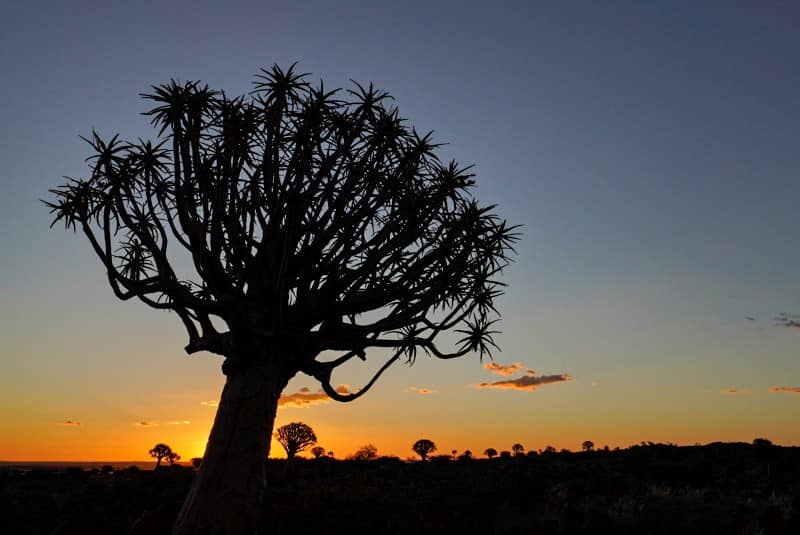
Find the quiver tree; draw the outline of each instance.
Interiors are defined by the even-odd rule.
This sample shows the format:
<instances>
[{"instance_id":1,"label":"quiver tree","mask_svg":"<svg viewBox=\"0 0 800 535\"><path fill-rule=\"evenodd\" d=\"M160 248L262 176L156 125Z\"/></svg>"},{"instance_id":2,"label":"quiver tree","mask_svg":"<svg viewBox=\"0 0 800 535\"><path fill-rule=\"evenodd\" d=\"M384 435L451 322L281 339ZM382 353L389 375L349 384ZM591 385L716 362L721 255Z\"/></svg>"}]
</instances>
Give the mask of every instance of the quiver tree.
<instances>
[{"instance_id":1,"label":"quiver tree","mask_svg":"<svg viewBox=\"0 0 800 535\"><path fill-rule=\"evenodd\" d=\"M51 191L53 198L47 202L57 222L82 231L105 267L111 289L122 301L135 298L154 308L175 312L188 334L187 354L207 351L222 356L226 381L202 464L176 524L175 533L244 532L254 529L265 484L265 463L279 395L291 377L299 371L317 379L329 397L346 403L366 394L384 371L401 359L412 364L420 352L445 360L476 352L483 359L494 347L495 300L504 285L496 278L508 262L517 233L488 206L481 206L469 192L475 183L468 167L438 160L430 134L420 135L401 118L388 93L356 84L348 92L310 85L303 75L276 67L260 71L251 94L234 98L196 82L171 81L141 95L155 105L147 114L158 131L159 141L122 142L116 135L107 141L94 132L89 139L91 173ZM382 360L371 379L354 393L333 388L333 370L355 358L366 361L369 355ZM441 346L442 333L455 332L450 349Z\"/></svg>"},{"instance_id":2,"label":"quiver tree","mask_svg":"<svg viewBox=\"0 0 800 535\"><path fill-rule=\"evenodd\" d=\"M436 447L434 442L428 439L421 439L413 443L412 450L419 455L422 461L426 461L429 454L436 451Z\"/></svg>"},{"instance_id":3,"label":"quiver tree","mask_svg":"<svg viewBox=\"0 0 800 535\"><path fill-rule=\"evenodd\" d=\"M377 458L377 447L372 444L366 444L358 449L353 455L352 458L353 460L362 461L369 461Z\"/></svg>"},{"instance_id":4,"label":"quiver tree","mask_svg":"<svg viewBox=\"0 0 800 535\"><path fill-rule=\"evenodd\" d=\"M317 438L312 428L306 424L301 422L294 422L282 426L277 429L275 436L278 442L282 445L286 452L288 459L292 459L298 453L302 451L309 446L316 444Z\"/></svg>"},{"instance_id":5,"label":"quiver tree","mask_svg":"<svg viewBox=\"0 0 800 535\"><path fill-rule=\"evenodd\" d=\"M154 446L149 452L150 456L156 459L156 469L160 467L162 460L166 460L171 466L180 459L180 455L173 451L167 444L159 443Z\"/></svg>"}]
</instances>

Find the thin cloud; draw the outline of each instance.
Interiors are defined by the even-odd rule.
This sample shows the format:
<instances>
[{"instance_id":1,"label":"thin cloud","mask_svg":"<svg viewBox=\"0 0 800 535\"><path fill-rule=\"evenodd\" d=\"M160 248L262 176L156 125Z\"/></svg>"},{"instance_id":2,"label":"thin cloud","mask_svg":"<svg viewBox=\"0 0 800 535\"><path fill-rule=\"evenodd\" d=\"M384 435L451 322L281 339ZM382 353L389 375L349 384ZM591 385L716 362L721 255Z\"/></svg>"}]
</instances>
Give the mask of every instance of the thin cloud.
<instances>
[{"instance_id":1,"label":"thin cloud","mask_svg":"<svg viewBox=\"0 0 800 535\"><path fill-rule=\"evenodd\" d=\"M800 387L771 387L767 390L771 393L787 393L800 394Z\"/></svg>"},{"instance_id":2,"label":"thin cloud","mask_svg":"<svg viewBox=\"0 0 800 535\"><path fill-rule=\"evenodd\" d=\"M314 392L307 387L302 387L297 392L281 395L278 402L278 407L306 407L311 405L330 402L331 398L321 389ZM334 390L340 394L348 394L352 393L349 386L345 384L341 384Z\"/></svg>"},{"instance_id":3,"label":"thin cloud","mask_svg":"<svg viewBox=\"0 0 800 535\"><path fill-rule=\"evenodd\" d=\"M183 421L172 421L166 422L168 426L169 425L187 425L191 424L191 421L185 420Z\"/></svg>"},{"instance_id":4,"label":"thin cloud","mask_svg":"<svg viewBox=\"0 0 800 535\"><path fill-rule=\"evenodd\" d=\"M747 389L741 389L729 388L724 391L726 394L733 395L746 395L751 393L751 391Z\"/></svg>"},{"instance_id":5,"label":"thin cloud","mask_svg":"<svg viewBox=\"0 0 800 535\"><path fill-rule=\"evenodd\" d=\"M220 402L213 400L209 400L207 401L201 401L200 404L204 406L213 407L217 407L219 403Z\"/></svg>"},{"instance_id":6,"label":"thin cloud","mask_svg":"<svg viewBox=\"0 0 800 535\"><path fill-rule=\"evenodd\" d=\"M154 427L158 426L158 424L154 422L142 421L138 421L133 424L134 426L141 427Z\"/></svg>"},{"instance_id":7,"label":"thin cloud","mask_svg":"<svg viewBox=\"0 0 800 535\"><path fill-rule=\"evenodd\" d=\"M81 422L77 421L69 420L64 420L66 421L56 423L56 425L60 426L75 427L79 427L82 425Z\"/></svg>"},{"instance_id":8,"label":"thin cloud","mask_svg":"<svg viewBox=\"0 0 800 535\"><path fill-rule=\"evenodd\" d=\"M428 395L433 393L437 391L430 389L421 387L411 386L406 389L406 392L415 392L422 395Z\"/></svg>"},{"instance_id":9,"label":"thin cloud","mask_svg":"<svg viewBox=\"0 0 800 535\"><path fill-rule=\"evenodd\" d=\"M534 391L540 386L555 383L573 381L572 377L566 374L560 374L536 376L533 370L528 369L527 374L517 378L490 382L486 382L478 383L475 387L479 389L508 389Z\"/></svg>"},{"instance_id":10,"label":"thin cloud","mask_svg":"<svg viewBox=\"0 0 800 535\"><path fill-rule=\"evenodd\" d=\"M793 314L782 312L775 318L776 324L792 328L796 328L800 329L800 316Z\"/></svg>"},{"instance_id":11,"label":"thin cloud","mask_svg":"<svg viewBox=\"0 0 800 535\"><path fill-rule=\"evenodd\" d=\"M476 389L508 389L534 391L540 386L547 384L572 381L572 377L566 374L558 374L537 376L536 371L523 365L519 362L504 366L496 363L491 362L484 365L484 369L492 373L507 376L513 375L514 373L521 372L521 376L513 379L508 379L489 382L483 382L473 385Z\"/></svg>"},{"instance_id":12,"label":"thin cloud","mask_svg":"<svg viewBox=\"0 0 800 535\"><path fill-rule=\"evenodd\" d=\"M509 376L514 374L522 369L522 364L519 362L508 365L504 365L494 362L489 362L483 365L483 368L495 374L505 376Z\"/></svg>"}]
</instances>

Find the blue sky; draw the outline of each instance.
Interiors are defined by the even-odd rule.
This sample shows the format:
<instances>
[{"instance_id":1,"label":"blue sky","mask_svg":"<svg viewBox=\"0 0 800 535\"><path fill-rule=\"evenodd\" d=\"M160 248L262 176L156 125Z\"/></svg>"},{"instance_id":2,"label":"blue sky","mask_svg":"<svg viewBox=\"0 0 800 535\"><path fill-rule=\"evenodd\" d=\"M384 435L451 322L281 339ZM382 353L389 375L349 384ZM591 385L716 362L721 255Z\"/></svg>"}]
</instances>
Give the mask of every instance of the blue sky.
<instances>
[{"instance_id":1,"label":"blue sky","mask_svg":"<svg viewBox=\"0 0 800 535\"><path fill-rule=\"evenodd\" d=\"M457 437L473 414L505 414L532 427L528 442L558 442L567 419L594 433L594 442L634 440L639 424L641 439L708 440L711 422L721 439L751 439L759 433L800 444L800 436L786 425L800 416L800 396L766 393L770 386L800 387L799 333L771 326L776 312L800 312L800 255L795 244L800 161L800 38L796 30L800 9L791 3L728 4L708 2L265 2L170 3L48 2L5 3L0 23L0 111L0 251L0 338L0 410L43 422L105 404L104 423L157 410L141 400L173 390L174 406L215 394L222 380L215 357L183 357L179 322L135 303L116 303L85 240L60 230L48 230L49 217L39 201L66 176L84 176L86 148L79 138L95 128L104 135L153 137L139 93L170 78L202 80L232 94L246 93L258 68L294 63L331 87L370 81L390 91L410 123L448 143L441 154L475 165L479 197L524 229L518 259L508 272L499 362L521 361L541 374L569 373L575 380L529 392L476 392L463 386L488 379L477 358L394 369L369 399L347 407L321 406L295 417L355 430L375 426L376 414L401 420L410 384L437 390L437 407L420 406L418 416ZM749 389L752 395L730 400L726 388ZM163 377L186 377L179 388ZM112 386L100 377L127 379Z\"/></svg>"}]
</instances>

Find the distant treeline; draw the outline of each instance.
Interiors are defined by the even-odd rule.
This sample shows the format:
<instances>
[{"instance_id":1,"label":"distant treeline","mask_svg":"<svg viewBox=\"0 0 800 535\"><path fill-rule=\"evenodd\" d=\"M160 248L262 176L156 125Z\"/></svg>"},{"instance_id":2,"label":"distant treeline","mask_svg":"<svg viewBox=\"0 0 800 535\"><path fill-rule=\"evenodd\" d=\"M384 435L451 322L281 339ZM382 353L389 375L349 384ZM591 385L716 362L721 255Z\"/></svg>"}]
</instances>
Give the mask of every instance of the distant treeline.
<instances>
[{"instance_id":1,"label":"distant treeline","mask_svg":"<svg viewBox=\"0 0 800 535\"><path fill-rule=\"evenodd\" d=\"M647 443L620 450L561 451L492 458L433 456L430 462L407 462L395 457L378 457L372 460L338 460L324 455L316 459L270 460L267 467L269 482L264 509L265 530L270 533L324 532L381 533L479 532L596 533L800 533L800 447L777 447L767 443L715 443L697 447ZM119 469L0 471L0 517L8 533L52 534L93 533L167 534L196 472L195 468L175 465L156 470Z\"/></svg>"}]
</instances>

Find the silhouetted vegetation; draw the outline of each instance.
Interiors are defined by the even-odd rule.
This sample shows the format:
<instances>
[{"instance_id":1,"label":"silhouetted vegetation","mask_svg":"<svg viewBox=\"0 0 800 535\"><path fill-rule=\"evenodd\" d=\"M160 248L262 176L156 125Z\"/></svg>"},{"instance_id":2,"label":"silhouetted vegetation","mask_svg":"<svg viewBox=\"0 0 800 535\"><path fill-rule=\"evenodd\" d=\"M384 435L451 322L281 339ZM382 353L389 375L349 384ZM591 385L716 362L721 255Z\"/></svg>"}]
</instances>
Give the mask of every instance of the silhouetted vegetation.
<instances>
[{"instance_id":1,"label":"silhouetted vegetation","mask_svg":"<svg viewBox=\"0 0 800 535\"><path fill-rule=\"evenodd\" d=\"M378 452L377 447L372 444L367 444L358 449L351 457L352 460L365 461L376 459L378 457L377 452Z\"/></svg>"},{"instance_id":2,"label":"silhouetted vegetation","mask_svg":"<svg viewBox=\"0 0 800 535\"><path fill-rule=\"evenodd\" d=\"M434 442L428 439L421 439L413 443L412 450L419 455L422 461L426 461L429 454L436 451L436 447Z\"/></svg>"},{"instance_id":3,"label":"silhouetted vegetation","mask_svg":"<svg viewBox=\"0 0 800 535\"><path fill-rule=\"evenodd\" d=\"M325 454L325 448L324 448L320 446L317 446L313 448L312 447L311 452L314 457L314 458L318 459Z\"/></svg>"},{"instance_id":4,"label":"silhouetted vegetation","mask_svg":"<svg viewBox=\"0 0 800 535\"><path fill-rule=\"evenodd\" d=\"M278 428L275 434L277 441L282 445L286 452L288 459L292 459L298 453L302 451L309 446L313 445L317 442L317 438L311 427L304 423L300 422L292 422Z\"/></svg>"},{"instance_id":5,"label":"silhouetted vegetation","mask_svg":"<svg viewBox=\"0 0 800 535\"><path fill-rule=\"evenodd\" d=\"M485 455L490 459L491 459L496 456L497 456L498 453L496 449L492 448L487 448L484 452Z\"/></svg>"},{"instance_id":6,"label":"silhouetted vegetation","mask_svg":"<svg viewBox=\"0 0 800 535\"><path fill-rule=\"evenodd\" d=\"M525 456L453 462L450 455L430 456L430 463L403 462L396 458L381 457L368 462L326 460L322 470L318 461L295 458L293 471L284 471L285 461L271 459L266 466L270 483L262 513L264 533L572 533L732 533L755 534L800 533L800 449L770 445L770 458L762 457L758 444L724 443L682 447L667 444L647 443L616 451L555 452L544 456ZM49 534L86 534L97 533L145 535L168 534L185 495L197 471L176 465L158 470L40 470L0 468L0 516L4 533Z\"/></svg>"},{"instance_id":7,"label":"silhouetted vegetation","mask_svg":"<svg viewBox=\"0 0 800 535\"><path fill-rule=\"evenodd\" d=\"M250 95L232 98L197 81L161 83L142 96L155 106L145 113L158 131L158 141L123 142L117 135L105 140L95 131L87 140L91 149L89 177L67 180L46 203L56 222L83 233L102 264L113 293L122 300L137 299L150 307L175 313L188 333L187 353L206 351L223 356L226 381L202 463L175 530L176 535L222 531L242 534L252 530L265 486L264 465L280 393L298 371L317 379L326 395L344 403L364 395L394 362L413 363L420 352L443 360L471 354L490 356L495 347L496 298L502 293L501 271L509 264L517 231L471 195L475 184L470 168L438 159L431 135L419 135L399 114L388 92L357 84L347 92L311 85L303 74L275 67L259 72ZM386 359L365 386L353 391L336 387L334 370L354 359L367 360L368 355ZM336 358L317 359L328 351L337 352Z\"/></svg>"},{"instance_id":8,"label":"silhouetted vegetation","mask_svg":"<svg viewBox=\"0 0 800 535\"><path fill-rule=\"evenodd\" d=\"M173 451L167 444L160 443L153 446L155 447L148 451L150 456L156 459L156 468L160 468L162 460L166 460L170 465L174 465L176 461L180 460L180 455Z\"/></svg>"}]
</instances>

